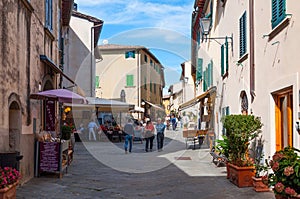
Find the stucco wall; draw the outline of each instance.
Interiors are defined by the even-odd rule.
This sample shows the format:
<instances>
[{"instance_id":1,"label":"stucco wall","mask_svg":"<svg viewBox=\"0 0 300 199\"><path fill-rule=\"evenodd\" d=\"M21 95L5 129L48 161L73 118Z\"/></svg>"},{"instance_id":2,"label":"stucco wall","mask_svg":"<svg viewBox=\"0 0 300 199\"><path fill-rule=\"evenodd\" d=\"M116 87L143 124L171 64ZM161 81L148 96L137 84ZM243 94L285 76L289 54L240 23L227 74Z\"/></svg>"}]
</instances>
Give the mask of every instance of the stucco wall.
<instances>
[{"instance_id":1,"label":"stucco wall","mask_svg":"<svg viewBox=\"0 0 300 199\"><path fill-rule=\"evenodd\" d=\"M40 62L40 55L44 54L48 56L54 63L58 65L57 25L58 0L53 0L53 31L54 41L50 40L50 37L45 35L44 24L45 19L44 14L44 1L36 0L31 0L30 3L34 10L32 14L25 6L22 0L2 0L0 3L1 24L0 39L0 47L1 51L0 62L0 104L2 108L0 115L0 151L8 151L9 147L9 123L14 122L9 120L9 104L14 101L18 103L21 117L20 138L20 142L17 148L24 157L21 164L21 173L23 177L23 181L27 180L33 176L34 154L34 150L33 119L36 118L38 123L36 124L38 129L40 119L39 108L39 103L29 98L30 93L38 92L38 83L43 81L43 79L50 70ZM54 75L52 80L56 80ZM10 96L16 96L14 99Z\"/></svg>"}]
</instances>

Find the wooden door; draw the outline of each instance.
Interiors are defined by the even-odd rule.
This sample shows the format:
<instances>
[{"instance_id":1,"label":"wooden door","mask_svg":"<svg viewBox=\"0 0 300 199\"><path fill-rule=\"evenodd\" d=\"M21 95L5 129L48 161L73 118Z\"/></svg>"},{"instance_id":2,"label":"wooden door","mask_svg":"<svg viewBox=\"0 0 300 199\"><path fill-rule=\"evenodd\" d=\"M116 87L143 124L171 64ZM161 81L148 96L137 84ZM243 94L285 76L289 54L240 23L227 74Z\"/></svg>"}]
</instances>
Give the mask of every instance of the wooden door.
<instances>
[{"instance_id":1,"label":"wooden door","mask_svg":"<svg viewBox=\"0 0 300 199\"><path fill-rule=\"evenodd\" d=\"M292 90L288 90L275 96L276 110L276 140L276 150L280 150L287 146L293 146L293 99Z\"/></svg>"}]
</instances>

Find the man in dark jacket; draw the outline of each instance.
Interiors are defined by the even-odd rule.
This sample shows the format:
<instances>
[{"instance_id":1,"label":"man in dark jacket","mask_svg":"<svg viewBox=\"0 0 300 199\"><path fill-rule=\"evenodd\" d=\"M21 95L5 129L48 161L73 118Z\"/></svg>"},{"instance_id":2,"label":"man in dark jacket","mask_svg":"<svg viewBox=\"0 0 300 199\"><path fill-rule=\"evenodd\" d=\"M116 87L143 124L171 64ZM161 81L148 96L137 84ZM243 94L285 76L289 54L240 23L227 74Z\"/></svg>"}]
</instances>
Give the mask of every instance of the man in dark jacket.
<instances>
[{"instance_id":1,"label":"man in dark jacket","mask_svg":"<svg viewBox=\"0 0 300 199\"><path fill-rule=\"evenodd\" d=\"M124 145L126 155L127 154L128 146L129 143L129 151L131 154L132 148L133 139L134 133L134 128L133 123L131 119L128 119L128 123L126 123L124 127L125 137L125 141Z\"/></svg>"}]
</instances>

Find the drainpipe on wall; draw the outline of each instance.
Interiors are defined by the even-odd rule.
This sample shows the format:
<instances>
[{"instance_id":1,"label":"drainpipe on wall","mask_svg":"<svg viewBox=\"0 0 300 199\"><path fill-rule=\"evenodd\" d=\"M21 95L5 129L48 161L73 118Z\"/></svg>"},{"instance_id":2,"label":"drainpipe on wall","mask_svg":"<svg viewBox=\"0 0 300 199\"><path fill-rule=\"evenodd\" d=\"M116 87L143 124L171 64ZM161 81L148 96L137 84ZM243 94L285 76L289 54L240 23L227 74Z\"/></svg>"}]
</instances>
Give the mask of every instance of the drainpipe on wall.
<instances>
[{"instance_id":1,"label":"drainpipe on wall","mask_svg":"<svg viewBox=\"0 0 300 199\"><path fill-rule=\"evenodd\" d=\"M138 54L137 59L138 59L137 62L138 67L137 68L137 80L138 96L138 103L137 101L138 107L141 107L141 89L140 87L141 83L140 79L141 79L140 75L141 77L141 65L140 50L137 50L137 56ZM141 115L139 112L138 114L138 118L139 120Z\"/></svg>"},{"instance_id":2,"label":"drainpipe on wall","mask_svg":"<svg viewBox=\"0 0 300 199\"><path fill-rule=\"evenodd\" d=\"M254 0L249 0L250 18L249 16L250 28L250 86L251 102L255 101L254 100L255 94L255 67L254 42Z\"/></svg>"},{"instance_id":3,"label":"drainpipe on wall","mask_svg":"<svg viewBox=\"0 0 300 199\"><path fill-rule=\"evenodd\" d=\"M94 61L93 57L94 59L94 29L98 27L102 26L102 24L97 24L99 25L92 26L91 29L91 58L90 62L91 60L90 77L91 81L90 88L91 89L90 93L90 97L94 97L95 96L94 91L95 90L94 87L95 86L94 83L94 78L93 74L94 70L92 69L94 69L93 65Z\"/></svg>"}]
</instances>

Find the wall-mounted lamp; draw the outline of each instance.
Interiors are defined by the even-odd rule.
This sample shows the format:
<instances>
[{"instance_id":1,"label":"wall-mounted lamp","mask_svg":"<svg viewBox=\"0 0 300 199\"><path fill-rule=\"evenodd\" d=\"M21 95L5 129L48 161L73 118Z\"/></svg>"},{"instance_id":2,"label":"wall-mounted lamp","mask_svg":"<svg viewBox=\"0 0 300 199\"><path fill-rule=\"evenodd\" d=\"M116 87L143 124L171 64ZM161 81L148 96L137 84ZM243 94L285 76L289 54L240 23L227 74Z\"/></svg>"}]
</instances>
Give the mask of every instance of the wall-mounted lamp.
<instances>
[{"instance_id":1,"label":"wall-mounted lamp","mask_svg":"<svg viewBox=\"0 0 300 199\"><path fill-rule=\"evenodd\" d=\"M230 36L222 37L213 37L215 38L208 37L209 31L210 33L211 25L211 18L205 17L203 18L201 18L199 23L202 32L206 41L208 40L212 40L225 39L225 40L230 39L231 41L231 49L233 52L233 34L229 37Z\"/></svg>"},{"instance_id":2,"label":"wall-mounted lamp","mask_svg":"<svg viewBox=\"0 0 300 199\"><path fill-rule=\"evenodd\" d=\"M300 126L298 121L297 121L295 126L298 133L300 136Z\"/></svg>"}]
</instances>

